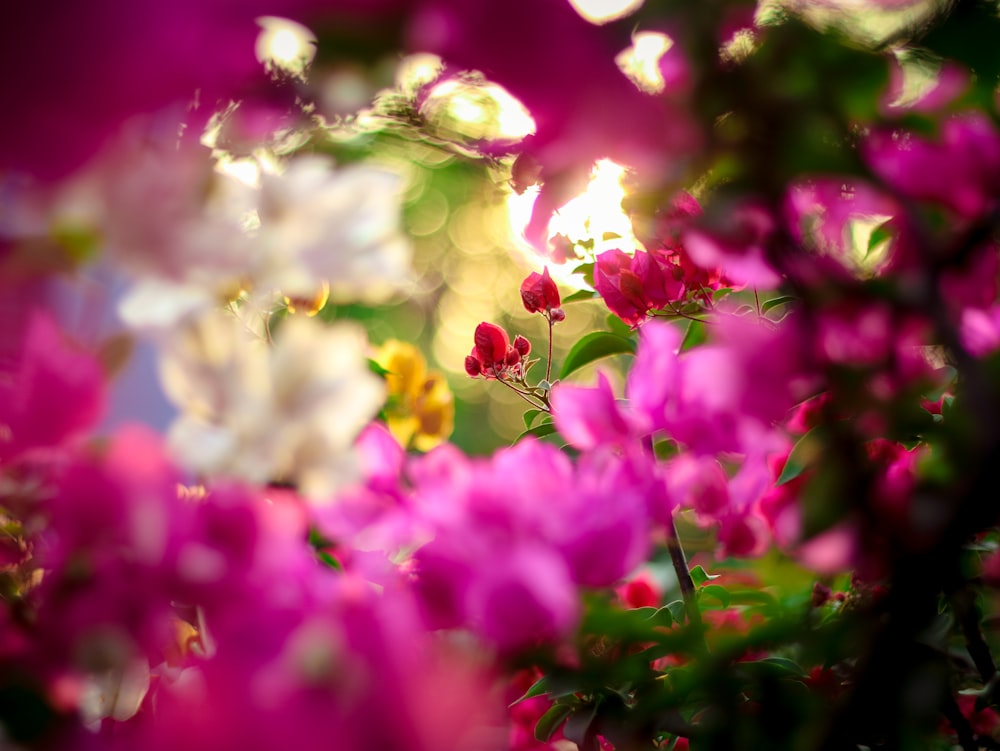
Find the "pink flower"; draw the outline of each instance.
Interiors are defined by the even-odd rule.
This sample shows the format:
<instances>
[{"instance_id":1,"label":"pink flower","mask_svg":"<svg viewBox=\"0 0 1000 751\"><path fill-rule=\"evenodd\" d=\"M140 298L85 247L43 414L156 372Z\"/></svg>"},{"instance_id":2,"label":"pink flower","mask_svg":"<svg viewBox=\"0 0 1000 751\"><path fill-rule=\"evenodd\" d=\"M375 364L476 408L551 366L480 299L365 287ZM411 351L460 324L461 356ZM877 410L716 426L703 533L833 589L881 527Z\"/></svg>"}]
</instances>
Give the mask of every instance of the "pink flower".
<instances>
[{"instance_id":1,"label":"pink flower","mask_svg":"<svg viewBox=\"0 0 1000 751\"><path fill-rule=\"evenodd\" d=\"M669 307L673 303L682 301L688 292L698 292L707 287L717 287L718 275L693 266L681 246L665 247L652 252L638 251L631 257L616 248L598 255L594 273L596 289L602 296L609 309L627 323L634 326L642 322L650 311Z\"/></svg>"},{"instance_id":2,"label":"pink flower","mask_svg":"<svg viewBox=\"0 0 1000 751\"><path fill-rule=\"evenodd\" d=\"M650 548L649 525L653 509L665 503L662 475L650 459L599 451L584 456L578 466L574 494L564 511L566 518L574 518L574 524L565 528L557 543L570 568L574 581L585 587L602 587L612 585L635 569L646 557Z\"/></svg>"},{"instance_id":3,"label":"pink flower","mask_svg":"<svg viewBox=\"0 0 1000 751\"><path fill-rule=\"evenodd\" d=\"M425 511L434 537L415 553L416 586L430 621L437 627L466 626L504 651L517 651L540 642L562 639L575 624L579 614L578 588L611 586L641 563L649 549L650 507L664 504L662 479L648 464L604 450L587 454L576 467L557 447L528 439L495 454L491 460L465 462L462 474L446 483L437 482L435 474L422 471L415 476L414 506Z\"/></svg>"},{"instance_id":4,"label":"pink flower","mask_svg":"<svg viewBox=\"0 0 1000 751\"><path fill-rule=\"evenodd\" d=\"M156 711L147 713L135 746L158 751L181 748L199 751L221 748L277 749L311 744L318 737L336 738L338 747L351 751L375 748L407 748L419 751L458 748L462 738L475 737L498 725L502 712L499 702L489 696L490 677L468 654L426 634L413 603L399 591L386 591L379 597L365 582L346 576L328 579L323 591L310 603L289 603L282 607L254 607L255 618L234 619L213 629L217 649L208 657L190 660L184 673L162 682L156 697ZM388 716L383 712L387 702L394 709Z\"/></svg>"},{"instance_id":5,"label":"pink flower","mask_svg":"<svg viewBox=\"0 0 1000 751\"><path fill-rule=\"evenodd\" d=\"M504 652L516 651L543 641L555 639L567 633L576 624L580 607L566 564L549 548L544 546L519 545L510 549L491 565L482 567L470 582L465 604L469 620L477 632Z\"/></svg>"},{"instance_id":6,"label":"pink flower","mask_svg":"<svg viewBox=\"0 0 1000 751\"><path fill-rule=\"evenodd\" d=\"M668 463L665 472L667 491L676 507L693 509L702 521L712 521L729 508L728 478L718 461L709 457L697 457L689 453L682 453Z\"/></svg>"},{"instance_id":7,"label":"pink flower","mask_svg":"<svg viewBox=\"0 0 1000 751\"><path fill-rule=\"evenodd\" d=\"M768 211L752 202L745 201L731 206L716 206L711 208L710 223L688 229L683 235L684 247L694 263L705 269L718 268L736 285L746 285L764 289L776 287L780 282L780 277L770 265L767 258L767 247L775 227L775 221Z\"/></svg>"},{"instance_id":8,"label":"pink flower","mask_svg":"<svg viewBox=\"0 0 1000 751\"><path fill-rule=\"evenodd\" d=\"M875 173L903 195L917 199L935 202L947 207L963 218L973 219L994 204L1000 182L1000 137L989 118L979 112L967 112L944 119L936 138L928 138L904 131L880 129L872 132L862 145L862 153Z\"/></svg>"},{"instance_id":9,"label":"pink flower","mask_svg":"<svg viewBox=\"0 0 1000 751\"><path fill-rule=\"evenodd\" d=\"M793 237L818 255L831 259L845 271L870 276L880 274L890 265L899 239L891 239L888 250L880 251L875 247L876 255L869 254L869 248L857 247L852 233L855 224L862 222L888 222L901 213L901 207L889 196L877 190L869 184L851 177L822 176L796 182L786 192L784 207L785 220Z\"/></svg>"},{"instance_id":10,"label":"pink flower","mask_svg":"<svg viewBox=\"0 0 1000 751\"><path fill-rule=\"evenodd\" d=\"M571 444L582 450L592 450L601 445L626 443L631 435L630 425L617 406L609 381L603 373L599 373L597 388L588 388L563 383L554 389L551 397L554 420L558 430Z\"/></svg>"},{"instance_id":11,"label":"pink flower","mask_svg":"<svg viewBox=\"0 0 1000 751\"><path fill-rule=\"evenodd\" d=\"M522 337L517 337L512 347L507 334L503 328L491 323L483 322L477 326L474 337L474 348L465 361L465 372L472 377L482 375L489 379L520 378L523 374L523 362L530 349L530 343Z\"/></svg>"},{"instance_id":12,"label":"pink flower","mask_svg":"<svg viewBox=\"0 0 1000 751\"><path fill-rule=\"evenodd\" d=\"M28 320L14 354L14 364L7 377L0 378L0 425L4 434L0 437L0 460L9 459L30 449L55 447L93 427L101 416L105 399L104 375L97 361L91 356L69 343L48 313L35 311Z\"/></svg>"},{"instance_id":13,"label":"pink flower","mask_svg":"<svg viewBox=\"0 0 1000 751\"><path fill-rule=\"evenodd\" d=\"M209 116L218 103L242 98L255 86L267 85L263 67L255 58L254 45L259 30L254 19L267 13L293 12L307 3L296 0L198 3L190 0L138 6L123 0L98 0L86 6L65 6L56 15L40 5L5 5L0 12L0 67L13 71L22 59L34 61L17 76L5 76L0 83L0 99L23 115L5 120L0 146L0 169L22 170L44 180L61 178L87 162L126 123L144 115L154 116L161 131L175 133L196 99ZM67 79L66 70L75 70L76 76Z\"/></svg>"},{"instance_id":14,"label":"pink flower","mask_svg":"<svg viewBox=\"0 0 1000 751\"><path fill-rule=\"evenodd\" d=\"M1000 306L994 306L987 310L968 308L963 311L961 321L961 334L963 342L972 355L981 356L989 354L1000 348Z\"/></svg>"},{"instance_id":15,"label":"pink flower","mask_svg":"<svg viewBox=\"0 0 1000 751\"><path fill-rule=\"evenodd\" d=\"M616 588L616 593L625 606L630 608L651 607L658 607L662 601L662 594L659 586L648 573L643 572L637 575L626 583Z\"/></svg>"},{"instance_id":16,"label":"pink flower","mask_svg":"<svg viewBox=\"0 0 1000 751\"><path fill-rule=\"evenodd\" d=\"M633 269L635 259L617 248L600 254L597 258L594 271L595 287L602 297L610 310L617 315L626 323L634 326L644 320L652 305L644 292L643 281Z\"/></svg>"},{"instance_id":17,"label":"pink flower","mask_svg":"<svg viewBox=\"0 0 1000 751\"><path fill-rule=\"evenodd\" d=\"M551 278L546 266L541 275L534 271L521 283L520 292L524 307L529 313L542 312L548 314L554 309L559 308L561 301L559 292L555 283Z\"/></svg>"},{"instance_id":18,"label":"pink flower","mask_svg":"<svg viewBox=\"0 0 1000 751\"><path fill-rule=\"evenodd\" d=\"M638 352L627 382L626 391L638 429L646 433L662 431L692 451L706 456L722 452L751 453L774 444L776 434L774 426L792 405L813 392L815 377L803 364L802 343L792 320L774 329L773 324L731 316L714 320L712 331L717 341L679 355L681 332L671 324L649 321L641 330Z\"/></svg>"}]
</instances>

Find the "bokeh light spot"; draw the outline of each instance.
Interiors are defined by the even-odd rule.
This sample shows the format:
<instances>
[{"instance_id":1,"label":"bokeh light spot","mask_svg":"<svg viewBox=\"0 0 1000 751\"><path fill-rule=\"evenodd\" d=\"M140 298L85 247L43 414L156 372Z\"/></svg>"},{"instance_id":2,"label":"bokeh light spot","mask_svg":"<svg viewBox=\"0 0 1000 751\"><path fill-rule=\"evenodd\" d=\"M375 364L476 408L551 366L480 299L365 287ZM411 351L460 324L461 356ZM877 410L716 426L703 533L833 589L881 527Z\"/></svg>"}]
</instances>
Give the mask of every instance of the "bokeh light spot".
<instances>
[{"instance_id":1,"label":"bokeh light spot","mask_svg":"<svg viewBox=\"0 0 1000 751\"><path fill-rule=\"evenodd\" d=\"M598 25L610 22L627 16L633 13L643 5L644 0L570 0L570 4L586 20Z\"/></svg>"},{"instance_id":2,"label":"bokeh light spot","mask_svg":"<svg viewBox=\"0 0 1000 751\"><path fill-rule=\"evenodd\" d=\"M261 28L255 47L256 56L269 70L278 69L303 78L316 53L316 38L312 31L303 25L285 18L273 16L266 16L257 19L257 23Z\"/></svg>"}]
</instances>

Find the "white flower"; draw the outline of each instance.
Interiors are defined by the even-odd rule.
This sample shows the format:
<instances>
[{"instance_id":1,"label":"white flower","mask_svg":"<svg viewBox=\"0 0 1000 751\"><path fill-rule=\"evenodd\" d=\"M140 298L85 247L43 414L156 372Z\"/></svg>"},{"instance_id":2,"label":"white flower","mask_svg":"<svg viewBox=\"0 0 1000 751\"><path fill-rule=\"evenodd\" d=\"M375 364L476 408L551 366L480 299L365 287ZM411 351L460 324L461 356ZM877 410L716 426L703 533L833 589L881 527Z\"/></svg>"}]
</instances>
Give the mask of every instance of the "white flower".
<instances>
[{"instance_id":1,"label":"white flower","mask_svg":"<svg viewBox=\"0 0 1000 751\"><path fill-rule=\"evenodd\" d=\"M295 158L281 175L263 175L259 202L261 263L254 280L262 286L278 290L291 297L313 297L323 280L328 282L334 298L373 300L383 299L408 281L411 256L410 245L400 232L402 177L382 168L360 165L334 170L331 160L316 155Z\"/></svg>"},{"instance_id":2,"label":"white flower","mask_svg":"<svg viewBox=\"0 0 1000 751\"><path fill-rule=\"evenodd\" d=\"M294 157L278 173L261 173L258 186L250 185L223 171L213 171L207 152L140 151L109 176L107 194L109 224L107 234L112 256L135 273L139 281L123 301L119 315L131 328L162 330L195 311L233 297L239 290L249 290L252 302L266 310L282 297L312 299L327 284L335 300L382 301L405 285L410 279L411 247L400 231L402 177L383 168L360 164L336 170L330 158L314 155Z\"/></svg>"},{"instance_id":3,"label":"white flower","mask_svg":"<svg viewBox=\"0 0 1000 751\"><path fill-rule=\"evenodd\" d=\"M233 315L213 311L188 323L168 345L160 365L165 391L183 413L169 431L169 442L179 461L201 475L238 477L257 484L278 480L292 482L306 496L321 497L355 478L356 470L352 446L357 433L375 416L385 400L384 383L369 370L365 352L367 343L362 330L346 324L327 326L315 319L295 316L283 321L272 345L250 335Z\"/></svg>"}]
</instances>

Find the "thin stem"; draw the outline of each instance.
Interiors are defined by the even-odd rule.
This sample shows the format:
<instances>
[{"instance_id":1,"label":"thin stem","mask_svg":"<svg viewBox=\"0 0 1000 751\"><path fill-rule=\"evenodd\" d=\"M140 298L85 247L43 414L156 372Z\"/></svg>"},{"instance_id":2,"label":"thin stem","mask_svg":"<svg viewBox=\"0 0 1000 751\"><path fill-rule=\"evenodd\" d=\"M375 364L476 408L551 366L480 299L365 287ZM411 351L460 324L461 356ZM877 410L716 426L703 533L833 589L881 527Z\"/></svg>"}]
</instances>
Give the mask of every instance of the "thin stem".
<instances>
[{"instance_id":1,"label":"thin stem","mask_svg":"<svg viewBox=\"0 0 1000 751\"><path fill-rule=\"evenodd\" d=\"M546 372L545 379L546 383L550 383L551 379L552 355L553 343L553 322L551 316L551 312L545 316L548 324L548 348Z\"/></svg>"},{"instance_id":2,"label":"thin stem","mask_svg":"<svg viewBox=\"0 0 1000 751\"><path fill-rule=\"evenodd\" d=\"M668 536L667 545L671 560L680 587L688 621L691 627L703 635L704 628L697 602L697 593L682 546L679 539L672 515L667 528Z\"/></svg>"},{"instance_id":3,"label":"thin stem","mask_svg":"<svg viewBox=\"0 0 1000 751\"><path fill-rule=\"evenodd\" d=\"M671 305L671 313L662 314L650 313L651 317L658 317L671 318L678 317L697 322L707 324L712 324L712 321L706 319L698 318L689 314L684 313L678 310Z\"/></svg>"},{"instance_id":4,"label":"thin stem","mask_svg":"<svg viewBox=\"0 0 1000 751\"><path fill-rule=\"evenodd\" d=\"M689 566L678 535L672 514L667 525L667 546L682 595L688 622L691 628L697 632L701 638L701 648L707 652L707 644L704 640L704 627L697 601L697 591L690 573ZM647 435L642 438L644 450L655 460L652 435Z\"/></svg>"},{"instance_id":5,"label":"thin stem","mask_svg":"<svg viewBox=\"0 0 1000 751\"><path fill-rule=\"evenodd\" d=\"M757 314L758 318L762 318L763 316L761 305L759 298L758 291L756 287L754 287L754 294Z\"/></svg>"},{"instance_id":6,"label":"thin stem","mask_svg":"<svg viewBox=\"0 0 1000 751\"><path fill-rule=\"evenodd\" d=\"M497 378L496 380L503 385L515 392L522 399L534 408L539 409L546 412L550 411L547 404L540 404L532 400L532 395L528 392L523 391L519 389L503 379Z\"/></svg>"},{"instance_id":7,"label":"thin stem","mask_svg":"<svg viewBox=\"0 0 1000 751\"><path fill-rule=\"evenodd\" d=\"M706 291L705 286L699 286L699 293L702 298L703 302L709 311L715 311L715 304L712 298L712 294Z\"/></svg>"}]
</instances>

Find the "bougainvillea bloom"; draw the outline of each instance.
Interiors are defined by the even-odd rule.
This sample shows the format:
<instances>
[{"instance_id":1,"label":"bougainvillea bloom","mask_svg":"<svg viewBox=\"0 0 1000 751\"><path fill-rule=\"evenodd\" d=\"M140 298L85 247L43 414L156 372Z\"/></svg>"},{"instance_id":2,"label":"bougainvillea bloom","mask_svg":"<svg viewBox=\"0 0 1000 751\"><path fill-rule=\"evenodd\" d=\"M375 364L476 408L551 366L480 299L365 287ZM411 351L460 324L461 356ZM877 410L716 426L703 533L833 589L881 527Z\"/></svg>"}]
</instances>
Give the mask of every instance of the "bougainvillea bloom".
<instances>
[{"instance_id":1,"label":"bougainvillea bloom","mask_svg":"<svg viewBox=\"0 0 1000 751\"><path fill-rule=\"evenodd\" d=\"M794 238L808 249L835 262L845 270L860 277L881 275L889 265L897 242L889 237L879 240L873 234L878 227L886 235L889 222L902 211L897 202L868 183L847 177L826 176L802 181L790 186L786 193L784 205L785 219Z\"/></svg>"},{"instance_id":2,"label":"bougainvillea bloom","mask_svg":"<svg viewBox=\"0 0 1000 751\"><path fill-rule=\"evenodd\" d=\"M604 373L599 373L597 388L589 388L568 384L560 384L553 392L551 397L554 421L560 432L573 446L582 450L591 450L603 445L626 443L631 437L631 427L617 406L610 383Z\"/></svg>"},{"instance_id":3,"label":"bougainvillea bloom","mask_svg":"<svg viewBox=\"0 0 1000 751\"><path fill-rule=\"evenodd\" d=\"M486 322L482 322L478 325L474 334L475 347L473 353L485 368L488 368L504 364L510 345L508 336L505 330L497 325Z\"/></svg>"},{"instance_id":4,"label":"bougainvillea bloom","mask_svg":"<svg viewBox=\"0 0 1000 751\"><path fill-rule=\"evenodd\" d=\"M618 249L613 249L598 255L594 271L595 287L611 311L625 322L634 326L644 320L648 311L654 307L647 290L648 274L641 276L642 270L650 272L654 266L648 263L648 254L640 250L633 257Z\"/></svg>"},{"instance_id":5,"label":"bougainvillea bloom","mask_svg":"<svg viewBox=\"0 0 1000 751\"><path fill-rule=\"evenodd\" d=\"M646 239L656 246L649 251L637 250L632 256L619 249L612 249L597 256L594 272L594 286L609 308L625 322L634 326L642 322L650 311L673 308L689 299L707 298L713 290L719 289L723 280L722 273L715 267L695 263L680 238L681 234L701 212L701 207L693 197L683 192L675 198L669 211L657 217L654 223L660 237Z\"/></svg>"},{"instance_id":6,"label":"bougainvillea bloom","mask_svg":"<svg viewBox=\"0 0 1000 751\"><path fill-rule=\"evenodd\" d=\"M524 359L530 351L530 343L522 336L517 336L512 346L507 333L502 327L483 321L477 326L474 336L474 346L470 355L466 357L464 365L467 374L472 377L481 375L488 379L520 379L524 372Z\"/></svg>"},{"instance_id":7,"label":"bougainvillea bloom","mask_svg":"<svg viewBox=\"0 0 1000 751\"><path fill-rule=\"evenodd\" d=\"M862 144L862 153L874 172L902 195L921 200L932 201L950 209L963 218L973 218L989 208L1000 186L1000 134L986 115L975 111L950 117L942 122L937 138L930 139L912 133L881 129L873 131Z\"/></svg>"},{"instance_id":8,"label":"bougainvillea bloom","mask_svg":"<svg viewBox=\"0 0 1000 751\"><path fill-rule=\"evenodd\" d=\"M776 223L769 211L752 201L743 201L727 207L717 206L712 216L704 218L708 221L686 231L683 236L684 245L694 262L704 268L720 268L729 280L738 285L756 286L762 289L775 287L780 281L780 277L769 264L767 258L767 247L774 232Z\"/></svg>"},{"instance_id":9,"label":"bougainvillea bloom","mask_svg":"<svg viewBox=\"0 0 1000 751\"><path fill-rule=\"evenodd\" d=\"M0 364L0 461L10 459L19 453L34 448L53 447L91 427L96 423L103 409L105 385L104 376L96 359L70 345L49 314L36 311L28 319L19 343L13 345L13 367L4 367L7 363Z\"/></svg>"},{"instance_id":10,"label":"bougainvillea bloom","mask_svg":"<svg viewBox=\"0 0 1000 751\"><path fill-rule=\"evenodd\" d=\"M542 312L546 314L559 307L561 302L559 291L555 283L551 278L546 266L541 275L534 271L522 282L520 290L521 297L524 307L529 313Z\"/></svg>"}]
</instances>

